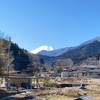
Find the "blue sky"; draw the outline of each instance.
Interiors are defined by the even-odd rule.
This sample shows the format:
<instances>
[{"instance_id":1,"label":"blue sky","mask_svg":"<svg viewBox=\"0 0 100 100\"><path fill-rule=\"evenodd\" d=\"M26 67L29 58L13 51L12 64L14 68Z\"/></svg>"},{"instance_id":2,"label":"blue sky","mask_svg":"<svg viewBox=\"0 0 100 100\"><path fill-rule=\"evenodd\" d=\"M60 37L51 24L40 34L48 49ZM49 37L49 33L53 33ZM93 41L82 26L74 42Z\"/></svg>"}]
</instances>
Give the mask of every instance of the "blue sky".
<instances>
[{"instance_id":1,"label":"blue sky","mask_svg":"<svg viewBox=\"0 0 100 100\"><path fill-rule=\"evenodd\" d=\"M31 50L36 48L42 45L48 45L52 46L56 49L62 48L64 47L75 46L80 44L90 39L100 36L100 0L0 0L0 30L11 36L13 42L18 44L21 48L24 48L30 51Z\"/></svg>"}]
</instances>

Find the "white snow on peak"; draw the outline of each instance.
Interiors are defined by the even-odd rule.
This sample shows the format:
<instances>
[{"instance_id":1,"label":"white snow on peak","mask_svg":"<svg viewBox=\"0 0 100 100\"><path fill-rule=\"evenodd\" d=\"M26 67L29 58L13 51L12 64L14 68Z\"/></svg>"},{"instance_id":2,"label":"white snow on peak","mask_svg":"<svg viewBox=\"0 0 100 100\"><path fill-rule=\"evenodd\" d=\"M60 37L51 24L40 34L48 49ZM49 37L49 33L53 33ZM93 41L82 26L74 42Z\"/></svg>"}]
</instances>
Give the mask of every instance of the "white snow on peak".
<instances>
[{"instance_id":1,"label":"white snow on peak","mask_svg":"<svg viewBox=\"0 0 100 100\"><path fill-rule=\"evenodd\" d=\"M50 51L54 50L52 46L40 46L40 47L31 51L31 53L36 54L40 52L41 51L45 50L46 51Z\"/></svg>"}]
</instances>

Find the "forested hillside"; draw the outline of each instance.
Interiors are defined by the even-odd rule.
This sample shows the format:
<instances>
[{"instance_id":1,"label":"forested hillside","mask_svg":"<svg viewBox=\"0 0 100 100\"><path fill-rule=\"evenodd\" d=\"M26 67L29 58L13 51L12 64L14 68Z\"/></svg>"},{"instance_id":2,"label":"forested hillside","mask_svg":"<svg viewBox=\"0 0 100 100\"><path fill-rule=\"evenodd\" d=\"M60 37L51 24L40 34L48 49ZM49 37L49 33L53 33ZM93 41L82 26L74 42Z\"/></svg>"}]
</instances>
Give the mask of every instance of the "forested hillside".
<instances>
[{"instance_id":1,"label":"forested hillside","mask_svg":"<svg viewBox=\"0 0 100 100\"><path fill-rule=\"evenodd\" d=\"M19 48L19 46L15 43L16 44L12 43L11 44L11 48L12 56L14 57L14 61L12 62L14 65L14 69L17 70L25 70L25 69L29 70L27 69L35 71L35 69L39 68L37 67L44 63L43 61L39 56L35 55L32 54L27 51L27 50Z\"/></svg>"},{"instance_id":2,"label":"forested hillside","mask_svg":"<svg viewBox=\"0 0 100 100\"><path fill-rule=\"evenodd\" d=\"M70 50L67 52L61 55L56 57L45 56L41 55L43 56L40 55L40 57L42 57L44 59L45 63L49 63L52 67L53 64L53 66L58 65L59 62L59 65L64 65L65 67L66 63L66 61L67 63L69 58L71 63L73 61L74 64L78 64L83 62L85 60L86 62L86 60L91 58L92 60L92 58L96 60L99 60L100 56L100 42L98 41L94 41L94 42L80 46L75 49L71 50Z\"/></svg>"},{"instance_id":3,"label":"forested hillside","mask_svg":"<svg viewBox=\"0 0 100 100\"><path fill-rule=\"evenodd\" d=\"M25 70L33 72L34 71L39 70L38 67L39 66L40 66L44 63L43 58L42 60L39 56L35 55L34 55L30 53L26 50L21 48L15 43L9 42L9 41L2 38L0 38L0 55L1 53L0 58L0 72L3 68L4 71L8 69L7 68L9 65L9 70L18 70L22 71L22 70L26 71Z\"/></svg>"},{"instance_id":4,"label":"forested hillside","mask_svg":"<svg viewBox=\"0 0 100 100\"><path fill-rule=\"evenodd\" d=\"M81 46L73 50L71 50L65 53L58 57L59 58L61 59L70 58L76 63L80 62L81 61L90 57L96 56L94 57L100 56L98 55L100 51L100 42L98 41L93 41L95 42L85 45Z\"/></svg>"}]
</instances>

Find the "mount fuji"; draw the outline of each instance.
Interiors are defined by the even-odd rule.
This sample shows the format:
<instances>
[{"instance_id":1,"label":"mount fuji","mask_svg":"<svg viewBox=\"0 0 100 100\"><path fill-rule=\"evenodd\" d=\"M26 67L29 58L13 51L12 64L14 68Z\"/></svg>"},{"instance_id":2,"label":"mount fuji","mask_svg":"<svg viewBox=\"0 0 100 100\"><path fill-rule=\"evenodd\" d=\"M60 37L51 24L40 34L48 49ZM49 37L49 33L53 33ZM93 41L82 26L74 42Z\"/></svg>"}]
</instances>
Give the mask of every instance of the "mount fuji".
<instances>
[{"instance_id":1,"label":"mount fuji","mask_svg":"<svg viewBox=\"0 0 100 100\"><path fill-rule=\"evenodd\" d=\"M40 47L31 51L31 53L40 55L51 56L58 56L72 49L74 47L68 47L55 50L54 49L52 46L40 46Z\"/></svg>"},{"instance_id":2,"label":"mount fuji","mask_svg":"<svg viewBox=\"0 0 100 100\"><path fill-rule=\"evenodd\" d=\"M40 47L36 49L31 51L31 53L40 55L51 56L58 56L63 54L64 53L69 52L67 51L72 50L84 45L89 44L97 40L98 41L100 42L100 36L99 36L95 38L94 38L83 43L79 45L72 47L67 47L55 50L54 49L52 46L40 46Z\"/></svg>"},{"instance_id":3,"label":"mount fuji","mask_svg":"<svg viewBox=\"0 0 100 100\"><path fill-rule=\"evenodd\" d=\"M31 53L36 54L37 54L42 51L51 51L55 49L51 46L41 46L31 51Z\"/></svg>"}]
</instances>

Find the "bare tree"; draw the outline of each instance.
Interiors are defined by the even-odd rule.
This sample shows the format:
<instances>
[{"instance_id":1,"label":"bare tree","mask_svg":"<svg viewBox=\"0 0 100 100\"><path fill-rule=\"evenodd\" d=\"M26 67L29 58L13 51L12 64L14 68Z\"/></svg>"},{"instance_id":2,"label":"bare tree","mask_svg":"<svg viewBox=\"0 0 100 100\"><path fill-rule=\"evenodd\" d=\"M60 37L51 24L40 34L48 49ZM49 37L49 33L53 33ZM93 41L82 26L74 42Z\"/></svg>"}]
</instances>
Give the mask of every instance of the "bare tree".
<instances>
[{"instance_id":1,"label":"bare tree","mask_svg":"<svg viewBox=\"0 0 100 100\"><path fill-rule=\"evenodd\" d=\"M3 70L7 70L7 66L11 67L10 66L11 64L14 59L12 56L12 53L10 51L10 43L12 41L9 41L9 38L7 34L5 37L4 32L3 34L0 30L0 72L1 74Z\"/></svg>"},{"instance_id":2,"label":"bare tree","mask_svg":"<svg viewBox=\"0 0 100 100\"><path fill-rule=\"evenodd\" d=\"M58 59L56 62L56 66L61 66L59 67L63 66L61 67L66 66L72 67L73 66L73 62L72 59L68 58L66 59Z\"/></svg>"}]
</instances>

